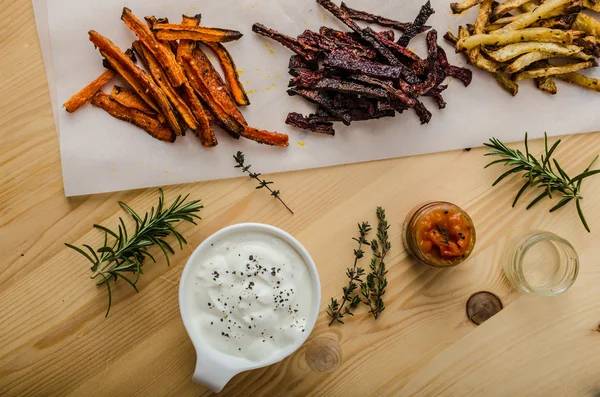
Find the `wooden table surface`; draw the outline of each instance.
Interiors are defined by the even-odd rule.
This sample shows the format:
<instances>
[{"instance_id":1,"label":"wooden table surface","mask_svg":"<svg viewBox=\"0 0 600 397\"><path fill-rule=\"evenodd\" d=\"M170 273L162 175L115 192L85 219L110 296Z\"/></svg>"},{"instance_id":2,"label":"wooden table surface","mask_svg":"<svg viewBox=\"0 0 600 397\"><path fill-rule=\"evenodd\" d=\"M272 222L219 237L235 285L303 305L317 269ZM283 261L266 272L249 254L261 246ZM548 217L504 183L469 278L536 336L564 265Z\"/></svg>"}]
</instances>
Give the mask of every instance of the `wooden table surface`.
<instances>
[{"instance_id":1,"label":"wooden table surface","mask_svg":"<svg viewBox=\"0 0 600 397\"><path fill-rule=\"evenodd\" d=\"M207 236L230 224L251 221L272 224L292 233L307 247L317 264L322 282L322 312L308 343L295 354L276 365L235 376L222 395L431 396L595 396L600 394L600 243L600 179L588 180L584 187L586 213L594 232L586 234L572 206L550 216L548 201L529 211L509 205L520 181L513 179L496 188L489 187L500 170L484 170L483 150L462 151L275 175L271 177L297 215L292 216L246 178L169 187L165 189L168 200L187 191L204 202L201 225L181 227L190 244L174 256L171 268L162 261L146 266L138 295L122 284L115 290L111 315L105 319L106 291L93 286L86 261L65 247L63 242L99 244L101 236L90 228L95 222L113 226L121 212L116 201L122 200L143 212L156 201L157 189L151 189L68 199L64 197L58 144L30 0L1 0L0 13L0 258L0 395L112 396L157 395L194 396L211 394L191 381L196 356L180 319L177 296L179 278L189 255ZM384 206L391 221L392 250L389 259L387 309L377 322L363 311L345 325L328 327L325 309L330 296L339 296L346 268L351 265L356 223L365 220L375 223L375 206ZM476 253L468 263L452 270L438 271L414 264L400 244L400 229L403 218L413 205L431 199L455 202L471 213L479 233ZM537 229L550 230L570 240L580 254L581 272L572 290L557 298L527 296L511 289L501 270L500 258L513 232ZM581 170L600 150L600 133L566 137L558 155L570 171ZM479 328L468 321L464 305L470 295L484 289L500 296L506 308ZM539 152L542 144L536 141L532 148Z\"/></svg>"}]
</instances>

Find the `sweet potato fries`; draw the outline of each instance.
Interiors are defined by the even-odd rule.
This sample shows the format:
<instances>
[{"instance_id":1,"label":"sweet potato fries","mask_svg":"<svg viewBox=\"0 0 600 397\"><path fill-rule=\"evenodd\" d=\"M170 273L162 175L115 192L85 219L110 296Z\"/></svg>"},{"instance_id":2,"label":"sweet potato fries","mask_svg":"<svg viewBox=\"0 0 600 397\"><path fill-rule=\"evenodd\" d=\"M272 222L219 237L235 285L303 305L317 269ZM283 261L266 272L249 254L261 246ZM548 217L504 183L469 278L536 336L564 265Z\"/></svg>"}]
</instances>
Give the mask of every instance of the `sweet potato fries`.
<instances>
[{"instance_id":1,"label":"sweet potato fries","mask_svg":"<svg viewBox=\"0 0 600 397\"><path fill-rule=\"evenodd\" d=\"M441 110L447 105L441 94L448 87L444 83L446 77L458 77L467 87L471 81L471 71L449 64L444 51L437 45L437 32L426 25L428 19L434 12L428 0L413 22L400 22L351 8L344 3L339 7L329 0L316 0L319 4L331 13L352 31L346 33L323 26L319 32L305 31L296 38L282 34L257 23L252 27L254 32L278 42L295 53L289 61L290 73L294 77L290 82L289 95L301 97L319 106L314 114L306 116L293 112L286 119L287 124L321 134L334 135L333 122L341 122L348 126L353 122L394 116L408 109L414 109L422 124L430 122L432 114L419 99L424 96L431 97ZM407 47L413 37L426 31L428 56L425 60L421 58ZM377 32L370 28L363 28L355 21L364 21L399 30L402 34L396 42L394 31Z\"/></svg>"},{"instance_id":2,"label":"sweet potato fries","mask_svg":"<svg viewBox=\"0 0 600 397\"><path fill-rule=\"evenodd\" d=\"M218 142L211 125L211 121L237 139L243 137L262 144L286 147L289 139L287 135L250 127L237 107L249 105L249 100L239 78L233 59L222 43L238 40L243 36L237 31L200 26L200 16L192 17L184 16L181 24L171 24L165 18L145 17L146 24L136 17L129 8L123 8L121 19L139 38L132 45L145 69L137 65L131 49L124 52L109 39L95 31L89 31L89 39L98 49L104 59L103 64L109 69L66 102L64 106L68 112L74 112L91 99L93 105L103 109L114 117L142 128L154 138L167 142L174 142L177 136L184 135L187 128L195 132L204 147L215 147ZM114 87L110 95L104 94L100 89L119 74L131 88ZM224 72L225 79L218 73L200 46L205 45L216 54Z\"/></svg>"}]
</instances>

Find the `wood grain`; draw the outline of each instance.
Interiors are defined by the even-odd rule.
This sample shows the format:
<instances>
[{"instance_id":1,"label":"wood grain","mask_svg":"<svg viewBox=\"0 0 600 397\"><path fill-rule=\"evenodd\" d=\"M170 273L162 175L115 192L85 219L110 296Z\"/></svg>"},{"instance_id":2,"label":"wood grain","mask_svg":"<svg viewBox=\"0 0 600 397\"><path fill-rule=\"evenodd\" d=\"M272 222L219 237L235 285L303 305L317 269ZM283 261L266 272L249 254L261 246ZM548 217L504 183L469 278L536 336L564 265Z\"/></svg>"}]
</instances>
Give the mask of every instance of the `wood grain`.
<instances>
[{"instance_id":1,"label":"wood grain","mask_svg":"<svg viewBox=\"0 0 600 397\"><path fill-rule=\"evenodd\" d=\"M116 203L119 199L142 211L156 201L156 189L65 199L63 192L59 151L31 6L29 0L3 0L0 5L3 23L0 29L0 237L0 381L0 396L44 395L101 396L167 395L186 396L210 395L204 388L190 382L196 357L180 319L177 301L178 282L187 257L202 240L226 225L249 221L268 223L283 228L298 238L314 256L322 279L323 311L307 345L280 364L236 376L222 394L234 396L352 396L356 395L491 396L595 396L600 392L600 266L600 180L585 183L585 209L594 233L586 234L571 207L548 217L549 202L529 211L509 206L520 181L512 179L493 189L489 187L499 170L483 170L485 160L480 149L289 173L272 176L287 202L298 213L294 217L245 178L169 187L165 190L168 198L188 192L204 201L202 225L181 227L190 244L174 256L171 268L162 263L147 265L138 295L121 285L115 292L113 311L105 320L106 294L89 280L89 266L62 243L98 243L101 236L90 228L95 223L113 225L121 213ZM328 327L324 311L328 297L339 295L346 267L350 265L356 223L363 220L374 222L376 205L384 206L392 223L387 310L377 323L363 311L342 327ZM581 256L580 279L568 293L553 299L525 296L511 289L501 272L500 256L513 232L532 229L551 230L571 241ZM473 259L456 269L441 271L415 265L400 245L400 229L404 216L416 203L431 199L452 201L464 207L473 217L479 236ZM600 134L568 136L558 154L569 170L581 170L599 150ZM508 307L478 328L469 322L463 309L470 294L484 289L496 293ZM532 150L541 151L541 142L534 142Z\"/></svg>"}]
</instances>

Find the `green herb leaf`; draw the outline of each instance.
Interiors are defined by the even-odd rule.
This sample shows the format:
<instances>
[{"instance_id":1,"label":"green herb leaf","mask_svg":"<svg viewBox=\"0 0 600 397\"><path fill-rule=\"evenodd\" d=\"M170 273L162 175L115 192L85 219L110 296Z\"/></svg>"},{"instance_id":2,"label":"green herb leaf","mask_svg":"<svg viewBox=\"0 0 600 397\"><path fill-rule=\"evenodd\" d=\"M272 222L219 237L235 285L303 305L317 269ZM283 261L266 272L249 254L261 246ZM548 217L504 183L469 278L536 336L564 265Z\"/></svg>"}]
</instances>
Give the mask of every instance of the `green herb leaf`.
<instances>
[{"instance_id":1,"label":"green herb leaf","mask_svg":"<svg viewBox=\"0 0 600 397\"><path fill-rule=\"evenodd\" d=\"M173 226L182 221L194 223L194 219L200 219L197 214L203 207L198 200L186 203L187 195L183 200L180 195L168 209L164 210L164 192L159 188L159 202L157 208L152 207L150 213L146 213L142 219L134 210L125 203L119 202L120 206L130 215L135 222L135 232L130 235L123 219L119 217L118 233L102 225L93 225L97 229L103 231L105 235L104 244L95 250L87 244L82 245L92 253L92 257L80 248L67 243L65 245L81 254L93 263L91 279L102 278L95 285L106 284L109 298L106 316L108 316L112 303L112 296L111 283L120 278L130 285L138 292L137 283L141 274L144 260L147 256L156 263L155 258L146 250L149 246L158 245L164 254L168 265L170 265L169 252L174 253L173 248L163 239L173 234L182 248L186 240ZM133 274L135 279L126 276L127 272ZM114 240L108 245L108 235Z\"/></svg>"},{"instance_id":2,"label":"green herb leaf","mask_svg":"<svg viewBox=\"0 0 600 397\"><path fill-rule=\"evenodd\" d=\"M583 213L580 202L582 200L578 199L576 201L576 205L579 217L585 228L588 232L589 233L591 233L591 231Z\"/></svg>"},{"instance_id":3,"label":"green herb leaf","mask_svg":"<svg viewBox=\"0 0 600 397\"><path fill-rule=\"evenodd\" d=\"M329 326L336 322L343 324L342 318L346 315L353 315L351 310L356 309L361 302L360 296L353 294L362 282L361 278L364 274L364 269L357 266L360 259L364 257L364 252L361 246L368 244L366 237L371 230L371 228L368 222L364 222L358 225L359 233L359 238L353 238L354 241L358 242L358 248L354 249L354 263L352 268L347 269L346 274L349 280L347 286L342 287L343 295L340 305L337 299L331 297L331 302L328 307L327 313L331 319ZM345 307L347 303L351 307Z\"/></svg>"},{"instance_id":4,"label":"green herb leaf","mask_svg":"<svg viewBox=\"0 0 600 397\"><path fill-rule=\"evenodd\" d=\"M565 197L555 206L550 210L551 213L556 211L558 210L568 203L574 198L572 197Z\"/></svg>"},{"instance_id":5,"label":"green herb leaf","mask_svg":"<svg viewBox=\"0 0 600 397\"><path fill-rule=\"evenodd\" d=\"M361 283L361 289L364 304L369 307L369 311L377 320L385 308L383 298L387 284L386 274L387 274L386 266L384 261L391 247L391 243L388 235L389 225L386 219L385 211L382 207L378 207L376 212L378 220L377 239L372 241L371 246L373 250L373 255L370 266L371 272L367 275L366 282ZM441 234L447 234L447 231L442 227L438 225L438 229Z\"/></svg>"},{"instance_id":6,"label":"green herb leaf","mask_svg":"<svg viewBox=\"0 0 600 397\"><path fill-rule=\"evenodd\" d=\"M530 185L530 181L527 181L519 191L514 200L512 205L513 209L522 195Z\"/></svg>"},{"instance_id":7,"label":"green herb leaf","mask_svg":"<svg viewBox=\"0 0 600 397\"><path fill-rule=\"evenodd\" d=\"M540 156L541 162L529 151L528 136L526 132L525 137L525 154L518 150L509 148L496 138L491 138L489 142L484 144L488 150L487 155L500 157L487 164L486 168L498 164L504 164L512 168L504 173L492 184L495 186L510 175L523 172L522 177L528 180L520 189L513 202L513 208L528 188L543 189L543 193L539 194L526 208L530 209L546 197L552 199L555 193L559 193L561 200L550 211L554 212L575 199L577 204L578 213L584 227L589 231L589 227L584 217L580 202L582 198L580 194L582 181L589 177L600 174L600 170L589 170L600 156L596 157L585 171L571 179L556 159L552 158L562 140L557 140L551 147L546 133L544 139L544 153ZM555 171L552 165L557 169Z\"/></svg>"}]
</instances>

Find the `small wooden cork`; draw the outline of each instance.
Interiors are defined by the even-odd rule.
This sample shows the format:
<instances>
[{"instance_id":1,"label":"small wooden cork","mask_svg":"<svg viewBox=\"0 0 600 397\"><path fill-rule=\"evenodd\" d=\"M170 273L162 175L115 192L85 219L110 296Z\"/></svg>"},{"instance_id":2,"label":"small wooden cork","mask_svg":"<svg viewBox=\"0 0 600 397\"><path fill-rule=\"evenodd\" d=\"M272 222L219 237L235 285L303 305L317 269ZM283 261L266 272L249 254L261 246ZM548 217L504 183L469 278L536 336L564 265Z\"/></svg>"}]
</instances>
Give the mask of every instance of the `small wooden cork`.
<instances>
[{"instance_id":1,"label":"small wooden cork","mask_svg":"<svg viewBox=\"0 0 600 397\"><path fill-rule=\"evenodd\" d=\"M322 337L313 340L308 346L306 352L306 361L313 372L330 373L336 370L342 364L342 350L340 344L335 339Z\"/></svg>"},{"instance_id":2,"label":"small wooden cork","mask_svg":"<svg viewBox=\"0 0 600 397\"><path fill-rule=\"evenodd\" d=\"M489 292L478 292L470 297L466 304L467 315L470 320L477 325L479 325L486 321L503 309L502 303L497 296Z\"/></svg>"}]
</instances>

